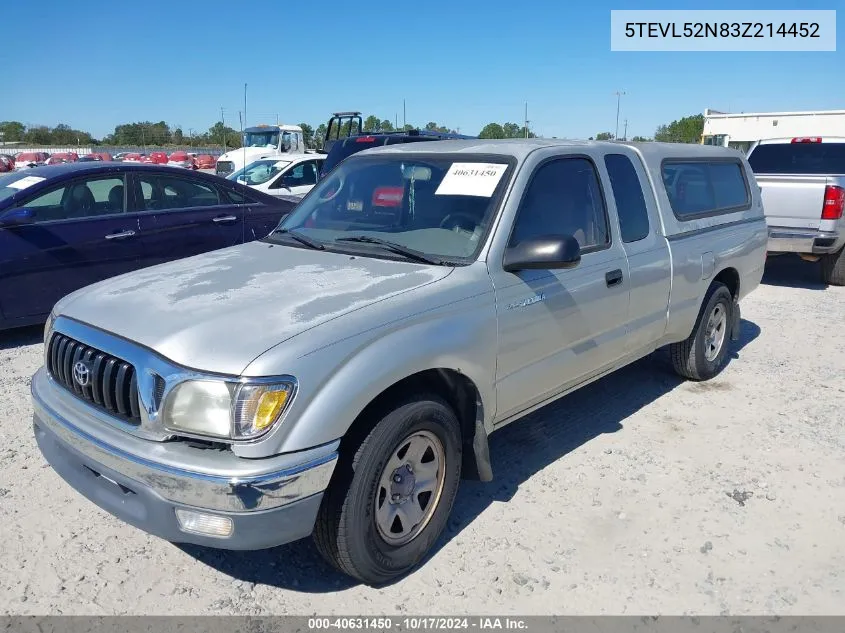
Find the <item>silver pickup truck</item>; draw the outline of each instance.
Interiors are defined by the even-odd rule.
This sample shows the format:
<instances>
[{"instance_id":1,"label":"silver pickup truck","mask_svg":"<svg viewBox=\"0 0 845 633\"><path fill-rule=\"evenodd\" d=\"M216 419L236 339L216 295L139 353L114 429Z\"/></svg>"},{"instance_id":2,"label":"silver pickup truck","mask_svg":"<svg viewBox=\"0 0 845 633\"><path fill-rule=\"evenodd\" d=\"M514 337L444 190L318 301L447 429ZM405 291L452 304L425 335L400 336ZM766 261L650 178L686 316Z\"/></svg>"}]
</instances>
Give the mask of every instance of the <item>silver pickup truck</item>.
<instances>
[{"instance_id":1,"label":"silver pickup truck","mask_svg":"<svg viewBox=\"0 0 845 633\"><path fill-rule=\"evenodd\" d=\"M668 344L675 370L693 381L711 378L727 364L729 341L739 335L739 301L758 286L763 273L767 232L761 199L745 157L731 149L690 145L533 141L444 141L378 148L349 158L332 171L266 239L113 278L69 295L57 304L46 327L44 364L32 381L35 437L45 458L68 483L98 505L131 524L165 539L227 549L262 549L314 534L319 549L337 568L366 583L380 584L407 572L422 560L445 527L461 478L493 479L487 437L519 417Z\"/></svg>"},{"instance_id":2,"label":"silver pickup truck","mask_svg":"<svg viewBox=\"0 0 845 633\"><path fill-rule=\"evenodd\" d=\"M762 193L769 230L768 251L773 254L794 253L809 261L821 261L822 278L825 283L840 286L845 285L845 185L845 138L831 137L802 137L798 138L770 139L760 141L751 148L748 159Z\"/></svg>"}]
</instances>

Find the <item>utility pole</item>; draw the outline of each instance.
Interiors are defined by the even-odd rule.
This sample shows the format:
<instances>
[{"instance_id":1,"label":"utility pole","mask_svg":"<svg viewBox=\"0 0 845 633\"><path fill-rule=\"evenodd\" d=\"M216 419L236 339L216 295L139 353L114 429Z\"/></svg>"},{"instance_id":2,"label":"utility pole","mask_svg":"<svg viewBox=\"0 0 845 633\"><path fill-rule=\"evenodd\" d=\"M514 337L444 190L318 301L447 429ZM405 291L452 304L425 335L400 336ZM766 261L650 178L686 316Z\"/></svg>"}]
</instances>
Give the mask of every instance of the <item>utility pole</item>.
<instances>
[{"instance_id":1,"label":"utility pole","mask_svg":"<svg viewBox=\"0 0 845 633\"><path fill-rule=\"evenodd\" d=\"M624 121L624 127L623 140L626 141L627 141L627 132L628 122L627 117Z\"/></svg>"},{"instance_id":2,"label":"utility pole","mask_svg":"<svg viewBox=\"0 0 845 633\"><path fill-rule=\"evenodd\" d=\"M221 120L223 128L223 153L226 153L227 150L226 141L225 123L224 110L222 106L220 110L221 112Z\"/></svg>"},{"instance_id":3,"label":"utility pole","mask_svg":"<svg viewBox=\"0 0 845 633\"><path fill-rule=\"evenodd\" d=\"M406 115L406 103L404 98L403 100L403 129L407 126Z\"/></svg>"},{"instance_id":4,"label":"utility pole","mask_svg":"<svg viewBox=\"0 0 845 633\"><path fill-rule=\"evenodd\" d=\"M247 125L247 82L244 85L244 106L242 126L244 129Z\"/></svg>"},{"instance_id":5,"label":"utility pole","mask_svg":"<svg viewBox=\"0 0 845 633\"><path fill-rule=\"evenodd\" d=\"M524 118L525 136L526 139L529 138L528 125L529 125L528 114L528 104L526 100L525 105L525 114Z\"/></svg>"},{"instance_id":6,"label":"utility pole","mask_svg":"<svg viewBox=\"0 0 845 633\"><path fill-rule=\"evenodd\" d=\"M618 134L619 116L621 101L621 97L627 93L624 91L616 91L617 101L616 124L614 139L618 138Z\"/></svg>"}]
</instances>

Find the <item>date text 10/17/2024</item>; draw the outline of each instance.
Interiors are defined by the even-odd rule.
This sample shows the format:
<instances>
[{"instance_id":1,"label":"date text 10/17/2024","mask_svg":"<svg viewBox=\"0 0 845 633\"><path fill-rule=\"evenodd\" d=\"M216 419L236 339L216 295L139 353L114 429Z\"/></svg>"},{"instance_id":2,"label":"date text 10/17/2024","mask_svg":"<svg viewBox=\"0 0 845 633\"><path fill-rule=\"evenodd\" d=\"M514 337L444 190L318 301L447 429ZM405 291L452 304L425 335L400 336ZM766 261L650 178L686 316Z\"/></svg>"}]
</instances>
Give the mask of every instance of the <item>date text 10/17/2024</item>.
<instances>
[{"instance_id":1,"label":"date text 10/17/2024","mask_svg":"<svg viewBox=\"0 0 845 633\"><path fill-rule=\"evenodd\" d=\"M393 630L398 632L411 631L479 630L499 630L528 631L528 624L524 619L511 617L432 617L422 616L416 617L406 616L399 619L387 617L314 617L308 619L308 629L313 631L324 630L342 630L387 631Z\"/></svg>"}]
</instances>

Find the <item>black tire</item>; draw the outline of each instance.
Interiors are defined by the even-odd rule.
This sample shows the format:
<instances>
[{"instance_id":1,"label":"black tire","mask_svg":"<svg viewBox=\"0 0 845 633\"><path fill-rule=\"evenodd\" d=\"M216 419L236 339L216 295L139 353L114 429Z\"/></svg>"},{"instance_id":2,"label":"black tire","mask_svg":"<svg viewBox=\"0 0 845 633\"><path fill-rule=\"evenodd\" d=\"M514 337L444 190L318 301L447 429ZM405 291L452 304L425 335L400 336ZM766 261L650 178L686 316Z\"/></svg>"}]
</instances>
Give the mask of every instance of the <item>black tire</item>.
<instances>
[{"instance_id":1,"label":"black tire","mask_svg":"<svg viewBox=\"0 0 845 633\"><path fill-rule=\"evenodd\" d=\"M453 410L436 395L408 396L395 402L382 417L377 415L370 430L359 433L359 438L349 437L347 445L342 448L338 464L321 506L314 531L314 539L318 550L336 568L368 585L380 585L406 574L425 557L445 527L458 489L461 474L462 450L460 424ZM381 475L398 445L411 435L420 431L434 434L441 443L445 455L443 484L437 504L424 528L409 542L398 546L388 543L381 535L376 523L376 496Z\"/></svg>"},{"instance_id":2,"label":"black tire","mask_svg":"<svg viewBox=\"0 0 845 633\"><path fill-rule=\"evenodd\" d=\"M845 247L837 252L824 255L821 259L822 278L826 284L838 286L845 286Z\"/></svg>"},{"instance_id":3,"label":"black tire","mask_svg":"<svg viewBox=\"0 0 845 633\"><path fill-rule=\"evenodd\" d=\"M724 367L727 362L730 345L730 329L733 322L733 298L727 287L719 282L714 282L708 289L691 335L686 341L670 344L670 353L674 370L684 378L697 381L707 380L718 374ZM724 338L716 356L712 359L707 358L705 353L707 321L718 304L722 306L726 316Z\"/></svg>"}]
</instances>

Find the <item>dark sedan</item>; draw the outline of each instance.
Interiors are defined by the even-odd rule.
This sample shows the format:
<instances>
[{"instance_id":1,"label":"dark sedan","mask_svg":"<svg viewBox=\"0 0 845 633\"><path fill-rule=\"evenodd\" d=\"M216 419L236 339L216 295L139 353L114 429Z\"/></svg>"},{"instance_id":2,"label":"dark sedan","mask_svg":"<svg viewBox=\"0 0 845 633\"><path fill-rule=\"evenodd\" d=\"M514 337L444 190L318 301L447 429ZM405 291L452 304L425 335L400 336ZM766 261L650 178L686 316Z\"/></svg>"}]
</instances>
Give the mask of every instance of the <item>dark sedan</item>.
<instances>
[{"instance_id":1,"label":"dark sedan","mask_svg":"<svg viewBox=\"0 0 845 633\"><path fill-rule=\"evenodd\" d=\"M299 201L270 196L216 176L173 167L97 161L39 167L0 176L0 329L43 322L58 299L77 289L103 279L141 268L265 237Z\"/></svg>"}]
</instances>

